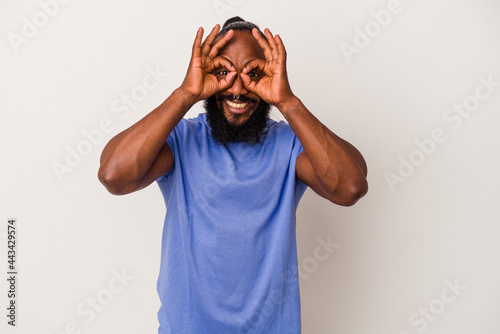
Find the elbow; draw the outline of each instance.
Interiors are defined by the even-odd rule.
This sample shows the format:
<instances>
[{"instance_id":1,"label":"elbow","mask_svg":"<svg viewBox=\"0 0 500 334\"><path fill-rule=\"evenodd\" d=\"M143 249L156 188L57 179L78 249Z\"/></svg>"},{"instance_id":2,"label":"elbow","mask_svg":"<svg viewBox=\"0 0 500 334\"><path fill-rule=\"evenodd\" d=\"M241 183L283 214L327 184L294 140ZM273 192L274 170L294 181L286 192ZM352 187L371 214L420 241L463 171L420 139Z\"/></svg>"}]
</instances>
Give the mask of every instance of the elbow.
<instances>
[{"instance_id":1,"label":"elbow","mask_svg":"<svg viewBox=\"0 0 500 334\"><path fill-rule=\"evenodd\" d=\"M329 194L330 195L326 198L330 201L336 204L347 207L352 206L358 202L358 200L365 196L368 191L368 184L367 179L363 178L359 180L346 185L342 191L335 191Z\"/></svg>"},{"instance_id":2,"label":"elbow","mask_svg":"<svg viewBox=\"0 0 500 334\"><path fill-rule=\"evenodd\" d=\"M353 186L347 197L347 199L344 205L345 206L352 206L358 202L358 200L365 196L368 191L368 184L365 178L362 183L361 182L355 186Z\"/></svg>"},{"instance_id":3,"label":"elbow","mask_svg":"<svg viewBox=\"0 0 500 334\"><path fill-rule=\"evenodd\" d=\"M98 179L111 194L116 195L123 195L132 192L124 183L121 177L117 175L116 171L110 169L103 165L102 164L98 171Z\"/></svg>"}]
</instances>

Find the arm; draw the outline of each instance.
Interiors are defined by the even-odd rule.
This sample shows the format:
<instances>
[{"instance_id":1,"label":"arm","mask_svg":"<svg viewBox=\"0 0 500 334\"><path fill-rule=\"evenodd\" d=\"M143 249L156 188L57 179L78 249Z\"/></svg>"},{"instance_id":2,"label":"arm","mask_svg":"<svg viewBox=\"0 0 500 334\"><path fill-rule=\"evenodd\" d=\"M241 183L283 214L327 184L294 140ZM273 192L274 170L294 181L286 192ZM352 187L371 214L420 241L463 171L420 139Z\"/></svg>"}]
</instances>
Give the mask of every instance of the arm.
<instances>
[{"instance_id":1,"label":"arm","mask_svg":"<svg viewBox=\"0 0 500 334\"><path fill-rule=\"evenodd\" d=\"M195 103L231 86L235 76L236 72L232 71L223 79L219 79L211 73L217 68L223 66L231 70L235 67L226 60L217 56L218 52L232 37L234 31L229 31L225 36L214 43L215 37L220 29L217 24L202 45L203 29L199 27L193 47L192 55L187 74L181 86L177 89L159 106L131 127L120 133L110 140L102 152L98 174L98 178L112 194L126 194L143 188L150 184L158 177L165 174L172 168L174 161L172 152L166 141L171 132L186 113Z\"/></svg>"},{"instance_id":2,"label":"arm","mask_svg":"<svg viewBox=\"0 0 500 334\"><path fill-rule=\"evenodd\" d=\"M304 152L299 155L296 165L297 178L309 186L321 196L337 204L348 206L354 204L360 198L366 194L368 187L366 179L367 171L366 163L359 151L353 146L333 133L312 114L306 108L298 99L293 99L290 103L280 109L304 147Z\"/></svg>"},{"instance_id":3,"label":"arm","mask_svg":"<svg viewBox=\"0 0 500 334\"><path fill-rule=\"evenodd\" d=\"M359 151L353 146L333 133L315 117L291 91L286 72L286 52L281 39L277 34L274 38L269 29L265 29L265 39L255 29L252 33L264 51L266 61L260 59L249 63L243 71L242 78L245 85L250 91L254 92L267 102L277 107L287 120L291 127L303 146L304 150L297 159L296 166L297 179L309 186L319 195L337 204L347 206L352 205L367 192L368 186L366 179L367 171L366 163ZM252 81L248 75L253 68L257 68L265 74L259 81Z\"/></svg>"}]
</instances>

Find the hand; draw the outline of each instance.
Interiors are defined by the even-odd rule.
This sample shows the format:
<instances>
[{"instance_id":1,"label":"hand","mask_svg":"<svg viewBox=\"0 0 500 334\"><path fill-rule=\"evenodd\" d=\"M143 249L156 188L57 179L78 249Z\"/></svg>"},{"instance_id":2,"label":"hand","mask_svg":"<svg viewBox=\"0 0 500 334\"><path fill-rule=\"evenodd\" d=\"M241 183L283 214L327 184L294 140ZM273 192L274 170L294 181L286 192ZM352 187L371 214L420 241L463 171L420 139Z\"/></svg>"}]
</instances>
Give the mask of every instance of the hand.
<instances>
[{"instance_id":1,"label":"hand","mask_svg":"<svg viewBox=\"0 0 500 334\"><path fill-rule=\"evenodd\" d=\"M199 27L192 49L192 56L186 76L180 88L186 93L192 104L205 99L232 86L237 71L232 64L227 60L219 56L217 56L219 52L233 36L234 32L232 29L214 43L215 38L221 27L217 23L202 45L203 28ZM213 71L221 67L224 67L230 72L226 75L217 77Z\"/></svg>"},{"instance_id":2,"label":"hand","mask_svg":"<svg viewBox=\"0 0 500 334\"><path fill-rule=\"evenodd\" d=\"M276 107L281 110L285 103L291 100L294 96L289 85L286 69L286 51L283 43L279 35L273 36L267 27L264 31L266 38L262 37L258 30L254 28L252 34L263 50L266 60L258 59L254 60L246 65L241 74L242 80L245 87L250 91L260 96L266 102ZM248 75L256 69L260 70L257 72L262 72L263 76L254 80Z\"/></svg>"}]
</instances>

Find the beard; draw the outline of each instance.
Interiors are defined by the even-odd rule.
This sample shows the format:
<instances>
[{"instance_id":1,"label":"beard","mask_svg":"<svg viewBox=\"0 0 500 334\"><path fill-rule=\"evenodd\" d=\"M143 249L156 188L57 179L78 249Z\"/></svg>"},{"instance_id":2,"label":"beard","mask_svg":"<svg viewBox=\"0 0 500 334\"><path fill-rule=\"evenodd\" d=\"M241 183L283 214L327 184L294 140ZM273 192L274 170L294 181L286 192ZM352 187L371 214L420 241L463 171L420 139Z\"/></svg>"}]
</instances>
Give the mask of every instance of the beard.
<instances>
[{"instance_id":1,"label":"beard","mask_svg":"<svg viewBox=\"0 0 500 334\"><path fill-rule=\"evenodd\" d=\"M232 98L227 96L219 96L218 100L216 96L212 96L204 101L204 107L206 111L208 124L211 128L211 134L216 143L225 146L229 143L242 142L254 144L259 142L266 126L271 106L262 100L259 103L248 119L241 124L237 125L231 124L224 115L222 108L222 100L227 99L232 100ZM239 98L239 102L248 102L253 101L243 96Z\"/></svg>"}]
</instances>

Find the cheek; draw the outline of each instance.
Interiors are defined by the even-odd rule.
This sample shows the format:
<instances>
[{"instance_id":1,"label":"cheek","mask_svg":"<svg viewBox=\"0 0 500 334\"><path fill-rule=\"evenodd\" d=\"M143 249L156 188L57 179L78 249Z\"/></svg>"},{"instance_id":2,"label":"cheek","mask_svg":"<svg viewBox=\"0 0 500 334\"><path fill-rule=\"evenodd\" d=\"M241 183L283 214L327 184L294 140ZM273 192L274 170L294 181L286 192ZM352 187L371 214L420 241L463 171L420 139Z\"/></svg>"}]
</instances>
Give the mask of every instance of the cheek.
<instances>
[{"instance_id":1,"label":"cheek","mask_svg":"<svg viewBox=\"0 0 500 334\"><path fill-rule=\"evenodd\" d=\"M255 100L255 106L253 107L257 108L257 107L261 102L262 101L260 97L261 96L256 95L251 97Z\"/></svg>"},{"instance_id":2,"label":"cheek","mask_svg":"<svg viewBox=\"0 0 500 334\"><path fill-rule=\"evenodd\" d=\"M221 95L216 95L215 98L216 103L219 108L222 109L223 105L222 104L222 100L220 96Z\"/></svg>"}]
</instances>

